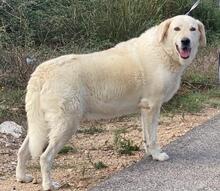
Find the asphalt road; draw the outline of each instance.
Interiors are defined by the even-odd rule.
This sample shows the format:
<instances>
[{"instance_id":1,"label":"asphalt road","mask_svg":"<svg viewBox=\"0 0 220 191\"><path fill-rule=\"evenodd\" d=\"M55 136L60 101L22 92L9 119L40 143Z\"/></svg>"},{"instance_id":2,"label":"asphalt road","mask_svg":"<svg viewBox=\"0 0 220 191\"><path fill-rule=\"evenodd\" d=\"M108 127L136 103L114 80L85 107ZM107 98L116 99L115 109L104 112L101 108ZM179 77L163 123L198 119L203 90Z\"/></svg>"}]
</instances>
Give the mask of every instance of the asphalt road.
<instances>
[{"instance_id":1,"label":"asphalt road","mask_svg":"<svg viewBox=\"0 0 220 191\"><path fill-rule=\"evenodd\" d=\"M187 133L187 134L163 148L170 156L170 160L163 162L152 161L150 157L144 159L132 166L116 174L96 187L91 189L90 191L220 191L220 116L217 116L211 120Z\"/></svg>"}]
</instances>

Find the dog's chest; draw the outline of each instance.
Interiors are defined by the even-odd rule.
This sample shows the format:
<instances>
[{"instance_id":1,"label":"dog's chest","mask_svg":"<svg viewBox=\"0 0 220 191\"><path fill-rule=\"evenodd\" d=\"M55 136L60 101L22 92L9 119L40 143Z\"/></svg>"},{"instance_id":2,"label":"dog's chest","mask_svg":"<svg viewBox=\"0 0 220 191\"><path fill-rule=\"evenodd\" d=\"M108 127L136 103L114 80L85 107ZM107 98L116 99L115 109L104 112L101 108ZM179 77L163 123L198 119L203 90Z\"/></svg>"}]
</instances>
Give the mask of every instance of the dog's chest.
<instances>
[{"instance_id":1,"label":"dog's chest","mask_svg":"<svg viewBox=\"0 0 220 191\"><path fill-rule=\"evenodd\" d=\"M175 73L167 72L165 76L164 74L163 84L164 92L164 97L163 102L167 102L168 101L172 98L179 88L181 80L181 74L177 73Z\"/></svg>"}]
</instances>

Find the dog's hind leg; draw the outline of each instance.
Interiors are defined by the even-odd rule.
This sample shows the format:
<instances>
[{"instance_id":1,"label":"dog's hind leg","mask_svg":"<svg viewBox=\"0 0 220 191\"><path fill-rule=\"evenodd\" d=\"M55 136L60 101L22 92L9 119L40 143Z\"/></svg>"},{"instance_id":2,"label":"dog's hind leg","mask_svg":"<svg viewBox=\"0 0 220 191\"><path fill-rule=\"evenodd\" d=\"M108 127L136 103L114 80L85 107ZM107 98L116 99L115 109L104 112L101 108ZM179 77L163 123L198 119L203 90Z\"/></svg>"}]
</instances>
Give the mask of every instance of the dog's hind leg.
<instances>
[{"instance_id":1,"label":"dog's hind leg","mask_svg":"<svg viewBox=\"0 0 220 191\"><path fill-rule=\"evenodd\" d=\"M53 160L56 154L61 150L64 145L71 137L77 129L79 125L78 120L77 122L73 120L73 116L65 117L67 116L59 117L55 117L55 113L53 116L53 122L50 122L50 127L51 127L49 135L49 143L46 149L40 158L40 162L42 177L42 184L43 190L59 189L60 185L57 183L52 181L50 172L51 170Z\"/></svg>"},{"instance_id":2,"label":"dog's hind leg","mask_svg":"<svg viewBox=\"0 0 220 191\"><path fill-rule=\"evenodd\" d=\"M27 135L20 148L17 155L18 157L17 165L16 170L16 177L17 181L27 183L32 181L33 179L30 175L26 175L25 173L26 165L27 160L31 158L30 152L29 149L29 139L28 135Z\"/></svg>"}]
</instances>

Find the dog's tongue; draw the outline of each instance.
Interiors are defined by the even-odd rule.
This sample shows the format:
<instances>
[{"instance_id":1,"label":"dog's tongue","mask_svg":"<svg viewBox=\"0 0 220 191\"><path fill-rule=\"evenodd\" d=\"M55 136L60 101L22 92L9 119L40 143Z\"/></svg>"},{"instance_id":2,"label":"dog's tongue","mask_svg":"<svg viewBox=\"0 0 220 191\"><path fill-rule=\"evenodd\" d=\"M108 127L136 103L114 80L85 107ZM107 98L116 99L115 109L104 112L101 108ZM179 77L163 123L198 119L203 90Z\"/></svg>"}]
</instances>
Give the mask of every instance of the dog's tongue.
<instances>
[{"instance_id":1,"label":"dog's tongue","mask_svg":"<svg viewBox=\"0 0 220 191\"><path fill-rule=\"evenodd\" d=\"M183 50L180 50L180 56L183 58L188 58L190 55L190 50L186 49L188 50L181 49Z\"/></svg>"}]
</instances>

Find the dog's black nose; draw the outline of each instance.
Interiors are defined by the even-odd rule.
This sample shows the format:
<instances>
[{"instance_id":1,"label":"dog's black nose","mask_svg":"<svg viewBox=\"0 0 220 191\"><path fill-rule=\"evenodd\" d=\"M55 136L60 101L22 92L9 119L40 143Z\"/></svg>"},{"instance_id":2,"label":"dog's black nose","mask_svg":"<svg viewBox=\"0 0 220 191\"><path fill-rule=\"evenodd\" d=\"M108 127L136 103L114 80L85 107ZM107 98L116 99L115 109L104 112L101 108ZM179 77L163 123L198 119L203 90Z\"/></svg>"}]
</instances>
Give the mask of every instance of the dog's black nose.
<instances>
[{"instance_id":1,"label":"dog's black nose","mask_svg":"<svg viewBox=\"0 0 220 191\"><path fill-rule=\"evenodd\" d=\"M190 44L190 39L185 37L181 40L182 45L186 46Z\"/></svg>"}]
</instances>

